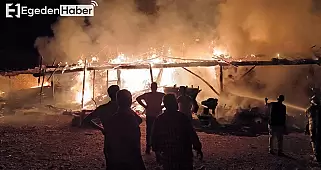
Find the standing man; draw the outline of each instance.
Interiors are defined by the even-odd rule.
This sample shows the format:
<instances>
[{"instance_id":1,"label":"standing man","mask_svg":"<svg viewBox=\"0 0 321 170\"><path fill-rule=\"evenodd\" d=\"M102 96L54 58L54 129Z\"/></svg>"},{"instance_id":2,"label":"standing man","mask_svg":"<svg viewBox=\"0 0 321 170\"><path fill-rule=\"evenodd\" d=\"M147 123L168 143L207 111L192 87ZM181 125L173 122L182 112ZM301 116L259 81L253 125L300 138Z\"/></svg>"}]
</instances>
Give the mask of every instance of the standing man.
<instances>
[{"instance_id":1,"label":"standing man","mask_svg":"<svg viewBox=\"0 0 321 170\"><path fill-rule=\"evenodd\" d=\"M156 154L158 163L162 165L165 170L193 170L193 153L192 149L196 150L199 157L201 159L203 158L202 145L190 121L186 115L178 111L178 104L174 95L172 94L168 94L164 96L164 104L166 109L163 114L159 115L155 121L152 136L152 140L153 150Z\"/></svg>"},{"instance_id":2,"label":"standing man","mask_svg":"<svg viewBox=\"0 0 321 170\"><path fill-rule=\"evenodd\" d=\"M117 94L117 103L119 107L118 110L111 119L109 127L111 128L106 130L109 136L108 141L109 148L108 157L108 170L146 170L141 154L141 147L140 138L141 136L139 124L142 122L137 119L136 113L131 109L132 97L131 93L127 90L120 90Z\"/></svg>"},{"instance_id":3,"label":"standing man","mask_svg":"<svg viewBox=\"0 0 321 170\"><path fill-rule=\"evenodd\" d=\"M268 123L269 135L270 135L269 140L269 153L274 154L273 140L276 138L277 139L278 147L278 153L279 157L284 155L283 150L283 136L285 132L286 128L286 106L282 103L285 99L284 95L279 95L276 102L267 103L267 98L265 99L266 103L268 106L269 116L268 114L269 119Z\"/></svg>"},{"instance_id":4,"label":"standing man","mask_svg":"<svg viewBox=\"0 0 321 170\"><path fill-rule=\"evenodd\" d=\"M108 163L107 164L108 147L107 140L108 136L104 129L109 129L108 126L109 126L109 122L112 116L117 112L118 106L116 100L116 95L119 90L119 86L117 85L113 85L109 87L107 91L109 96L111 100L106 104L102 105L97 108L84 119L83 123L85 123L89 124L94 128L100 130L104 135L104 153L106 161L106 166ZM98 118L102 123L103 127L102 127L91 120L96 119Z\"/></svg>"},{"instance_id":5,"label":"standing man","mask_svg":"<svg viewBox=\"0 0 321 170\"><path fill-rule=\"evenodd\" d=\"M192 109L199 106L195 106L198 104L195 104L194 100L189 96L186 93L186 89L188 88L184 86L180 86L179 91L180 96L177 99L177 100L179 107L179 111L183 113L188 116L189 119L192 120Z\"/></svg>"},{"instance_id":6,"label":"standing man","mask_svg":"<svg viewBox=\"0 0 321 170\"><path fill-rule=\"evenodd\" d=\"M307 109L306 114L308 118L309 123L309 132L311 139L311 143L314 155L314 159L318 162L321 163L321 145L320 147L321 141L321 111L320 100L318 97L314 96L311 99L311 106Z\"/></svg>"},{"instance_id":7,"label":"standing man","mask_svg":"<svg viewBox=\"0 0 321 170\"><path fill-rule=\"evenodd\" d=\"M157 83L155 82L154 81L151 85L151 92L145 93L142 95L136 98L136 101L142 106L146 109L146 149L145 153L148 154L150 154L151 148L151 137L152 129L154 122L156 118L161 112L163 107L162 104L162 100L165 94L161 92L157 92Z\"/></svg>"}]
</instances>

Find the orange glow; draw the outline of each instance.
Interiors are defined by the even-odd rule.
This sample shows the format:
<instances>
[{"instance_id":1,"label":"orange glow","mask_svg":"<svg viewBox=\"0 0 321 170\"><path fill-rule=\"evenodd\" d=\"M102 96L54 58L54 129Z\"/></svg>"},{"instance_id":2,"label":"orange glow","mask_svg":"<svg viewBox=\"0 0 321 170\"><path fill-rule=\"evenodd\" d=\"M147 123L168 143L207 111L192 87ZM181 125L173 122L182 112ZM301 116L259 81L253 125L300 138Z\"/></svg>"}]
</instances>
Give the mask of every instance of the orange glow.
<instances>
[{"instance_id":1,"label":"orange glow","mask_svg":"<svg viewBox=\"0 0 321 170\"><path fill-rule=\"evenodd\" d=\"M143 90L149 89L151 81L150 73L150 69L133 69L129 70L123 69L121 72L121 88L127 89L133 93L142 91ZM123 53L119 53L119 55L113 59L108 62L111 64L150 64L152 68L153 65L158 63L160 64L165 62L169 63L178 62L182 61L175 61L171 58L178 58L172 56L172 52L169 48L166 55L153 53L154 54L149 54L149 57L145 56L144 58L136 58L132 56L128 57ZM71 89L72 92L74 92L74 102L80 104L81 104L83 98L85 104L93 100L93 79L92 75L88 70L86 73L84 95L82 94L84 73L79 71L76 76L76 83ZM172 86L178 83L178 79L174 75L176 68L167 68L165 69L153 68L153 81L157 81L159 86ZM217 48L213 48L212 55L214 59L227 58L231 58L228 54L227 50ZM109 80L117 80L117 70L109 70ZM92 63L98 64L99 57L94 57L87 60L88 65L92 65ZM84 60L80 59L78 62L78 67L84 67ZM95 96L100 96L99 91L95 91ZM162 71L162 76L158 78L158 74ZM104 94L106 92L100 92ZM168 57L163 57L163 55Z\"/></svg>"},{"instance_id":2,"label":"orange glow","mask_svg":"<svg viewBox=\"0 0 321 170\"><path fill-rule=\"evenodd\" d=\"M45 87L51 86L51 83L47 82L44 82L43 85ZM38 88L42 86L41 83L40 85L33 86L30 88Z\"/></svg>"}]
</instances>

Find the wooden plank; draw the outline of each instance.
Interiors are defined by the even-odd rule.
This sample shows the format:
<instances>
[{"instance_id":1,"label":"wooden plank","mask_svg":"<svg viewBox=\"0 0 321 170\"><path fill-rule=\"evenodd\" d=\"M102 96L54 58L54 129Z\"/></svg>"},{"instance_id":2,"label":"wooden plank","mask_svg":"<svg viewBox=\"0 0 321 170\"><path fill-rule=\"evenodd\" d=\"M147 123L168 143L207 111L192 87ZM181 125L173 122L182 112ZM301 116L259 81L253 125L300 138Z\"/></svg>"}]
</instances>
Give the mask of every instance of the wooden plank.
<instances>
[{"instance_id":1,"label":"wooden plank","mask_svg":"<svg viewBox=\"0 0 321 170\"><path fill-rule=\"evenodd\" d=\"M223 66L255 66L253 65L260 66L269 66L292 65L310 65L314 64L319 65L321 64L321 60L305 59L294 60L278 59L275 59L267 61L233 61L228 63L223 61L214 60L212 61L192 62L170 63L153 64L153 68L167 68L190 67L208 67L220 65ZM94 70L99 70L120 69L149 69L149 64L137 64L133 65L129 64L111 64L109 65L93 67L87 67L87 71ZM85 69L80 67L76 68L75 67L57 66L47 66L45 74L52 74L53 72L56 74L69 73L82 71ZM31 72L26 71L22 71L17 74L32 74L36 77L42 76L43 73ZM5 76L11 75L8 73L1 73ZM12 75L16 73L11 73Z\"/></svg>"}]
</instances>

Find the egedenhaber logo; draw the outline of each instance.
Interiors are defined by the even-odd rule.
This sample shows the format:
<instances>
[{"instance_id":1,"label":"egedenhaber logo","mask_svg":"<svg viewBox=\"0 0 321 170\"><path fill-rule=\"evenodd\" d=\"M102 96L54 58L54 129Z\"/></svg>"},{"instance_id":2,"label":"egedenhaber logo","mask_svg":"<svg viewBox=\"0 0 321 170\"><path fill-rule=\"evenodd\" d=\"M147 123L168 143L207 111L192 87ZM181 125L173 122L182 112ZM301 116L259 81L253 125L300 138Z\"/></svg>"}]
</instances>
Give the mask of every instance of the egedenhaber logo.
<instances>
[{"instance_id":1,"label":"egedenhaber logo","mask_svg":"<svg viewBox=\"0 0 321 170\"><path fill-rule=\"evenodd\" d=\"M94 8L98 6L98 4L96 1L92 0L90 4L91 5L62 5L61 4L59 8L52 8L45 6L42 8L33 8L26 6L22 6L22 5L18 3L14 5L13 3L6 3L6 18L20 18L22 14L23 15L27 15L27 16L31 17L35 15L50 15L71 16L83 16L87 17L90 16L94 16Z\"/></svg>"}]
</instances>

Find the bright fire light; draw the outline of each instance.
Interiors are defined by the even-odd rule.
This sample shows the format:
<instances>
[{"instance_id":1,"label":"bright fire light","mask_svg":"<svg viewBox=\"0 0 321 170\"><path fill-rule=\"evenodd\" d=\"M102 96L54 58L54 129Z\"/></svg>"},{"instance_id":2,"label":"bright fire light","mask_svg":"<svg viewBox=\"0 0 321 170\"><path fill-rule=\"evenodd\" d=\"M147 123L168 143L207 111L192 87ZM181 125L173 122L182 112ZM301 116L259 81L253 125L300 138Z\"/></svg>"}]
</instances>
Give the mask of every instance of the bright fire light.
<instances>
[{"instance_id":1,"label":"bright fire light","mask_svg":"<svg viewBox=\"0 0 321 170\"><path fill-rule=\"evenodd\" d=\"M123 69L125 70L121 70L121 88L125 88L133 93L145 90L149 88L151 82L150 71L149 69L145 69L127 70ZM173 77L174 69L164 69L162 72L162 77L157 80L159 74L161 69L152 68L153 74L153 81L158 81L159 86L174 85L174 81ZM75 103L82 104L82 98L83 94L82 93L84 73L79 71L76 76L76 84L71 89L72 91L76 91L75 98ZM88 71L86 71L85 85L84 94L84 104L92 100L93 100L93 96L92 87L93 86L91 73ZM122 53L117 57L109 62L115 64L119 64L130 63L129 59ZM109 73L109 80L117 80L117 71L112 69ZM153 65L157 63L161 63L164 61L160 58L156 58L146 63ZM83 60L79 60L78 63L79 66L83 67L85 62ZM91 60L92 62L99 60L96 58ZM151 57L155 57L154 55Z\"/></svg>"},{"instance_id":2,"label":"bright fire light","mask_svg":"<svg viewBox=\"0 0 321 170\"><path fill-rule=\"evenodd\" d=\"M51 86L52 85L48 82L44 82L43 85L45 87ZM38 88L42 86L42 84L34 86L30 87L32 88Z\"/></svg>"},{"instance_id":3,"label":"bright fire light","mask_svg":"<svg viewBox=\"0 0 321 170\"><path fill-rule=\"evenodd\" d=\"M221 57L226 58L230 58L229 53L225 50L220 49L216 48L213 48L213 56L217 58L218 57L219 58L223 58Z\"/></svg>"},{"instance_id":4,"label":"bright fire light","mask_svg":"<svg viewBox=\"0 0 321 170\"><path fill-rule=\"evenodd\" d=\"M133 94L145 90L149 89L151 81L150 69L129 69L131 70L122 69L120 77L121 77L121 88L129 89ZM71 89L75 94L74 99L75 103L81 104L83 99L85 104L93 100L93 95L99 96L98 91L93 94L93 76L90 71L86 71L84 94L84 96L82 91L83 87L83 83L84 73L79 71L76 76L76 83ZM153 67L155 64L169 62L176 62L170 58L172 58L172 52L169 48L166 55L170 57L161 57L165 54L158 54L154 53L149 55L149 57L145 56L145 60L133 57L127 57L125 54L121 53L115 58L109 61L110 64L149 64ZM174 68L158 69L160 68L154 68L152 69L153 75L153 81L157 82L160 87L168 86L172 86L177 83L177 79L176 81L174 75L176 69ZM227 51L217 48L213 48L212 55L214 59L225 58L230 58ZM109 75L108 79L113 81L117 80L117 70L109 70ZM87 63L89 66L93 63L98 63L99 58L93 56ZM85 65L84 60L78 60L78 67L84 67ZM96 83L95 87L99 85Z\"/></svg>"},{"instance_id":5,"label":"bright fire light","mask_svg":"<svg viewBox=\"0 0 321 170\"><path fill-rule=\"evenodd\" d=\"M77 83L76 84L71 90L76 90L75 102L81 104L82 102L82 98L83 94L82 91L83 87L83 83L84 73L82 72L78 72L76 78ZM84 103L91 101L93 96L92 91L92 85L90 77L90 72L86 71L85 87L84 92Z\"/></svg>"}]
</instances>

